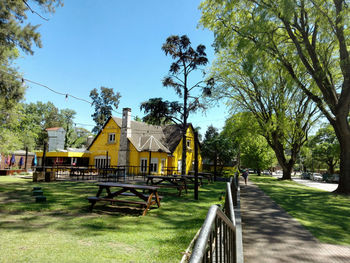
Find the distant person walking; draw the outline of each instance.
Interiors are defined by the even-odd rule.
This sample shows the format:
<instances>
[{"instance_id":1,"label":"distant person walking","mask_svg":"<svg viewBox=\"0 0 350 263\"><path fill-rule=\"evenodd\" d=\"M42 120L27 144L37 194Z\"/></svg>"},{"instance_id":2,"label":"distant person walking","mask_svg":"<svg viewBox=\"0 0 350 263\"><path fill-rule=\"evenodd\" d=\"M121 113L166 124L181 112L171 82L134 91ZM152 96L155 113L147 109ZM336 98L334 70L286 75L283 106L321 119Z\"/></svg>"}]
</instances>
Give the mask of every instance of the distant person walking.
<instances>
[{"instance_id":1,"label":"distant person walking","mask_svg":"<svg viewBox=\"0 0 350 263\"><path fill-rule=\"evenodd\" d=\"M242 173L243 179L244 177L245 185L247 185L248 176L249 174L247 170L243 170Z\"/></svg>"}]
</instances>

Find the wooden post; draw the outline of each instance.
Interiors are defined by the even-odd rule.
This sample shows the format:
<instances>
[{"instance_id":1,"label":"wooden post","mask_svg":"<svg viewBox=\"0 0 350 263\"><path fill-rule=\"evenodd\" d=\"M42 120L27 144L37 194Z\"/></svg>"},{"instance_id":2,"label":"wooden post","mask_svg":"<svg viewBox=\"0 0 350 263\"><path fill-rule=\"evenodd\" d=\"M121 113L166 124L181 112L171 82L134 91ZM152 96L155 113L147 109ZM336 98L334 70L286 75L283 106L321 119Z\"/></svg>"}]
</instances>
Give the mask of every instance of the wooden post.
<instances>
[{"instance_id":1,"label":"wooden post","mask_svg":"<svg viewBox=\"0 0 350 263\"><path fill-rule=\"evenodd\" d=\"M148 169L149 167L148 171L148 175L151 175L151 150L149 153L149 162Z\"/></svg>"},{"instance_id":2,"label":"wooden post","mask_svg":"<svg viewBox=\"0 0 350 263\"><path fill-rule=\"evenodd\" d=\"M27 165L28 151L28 147L26 147L25 150L26 151L25 155L25 159L24 168L27 173Z\"/></svg>"},{"instance_id":3,"label":"wooden post","mask_svg":"<svg viewBox=\"0 0 350 263\"><path fill-rule=\"evenodd\" d=\"M46 162L46 152L47 144L45 141L44 146L43 152L42 163L42 169L44 173L45 176L45 172L46 166L45 168Z\"/></svg>"},{"instance_id":4,"label":"wooden post","mask_svg":"<svg viewBox=\"0 0 350 263\"><path fill-rule=\"evenodd\" d=\"M194 199L197 200L198 200L198 135L196 131L194 133L194 156L195 154L194 169L195 180L194 191Z\"/></svg>"}]
</instances>

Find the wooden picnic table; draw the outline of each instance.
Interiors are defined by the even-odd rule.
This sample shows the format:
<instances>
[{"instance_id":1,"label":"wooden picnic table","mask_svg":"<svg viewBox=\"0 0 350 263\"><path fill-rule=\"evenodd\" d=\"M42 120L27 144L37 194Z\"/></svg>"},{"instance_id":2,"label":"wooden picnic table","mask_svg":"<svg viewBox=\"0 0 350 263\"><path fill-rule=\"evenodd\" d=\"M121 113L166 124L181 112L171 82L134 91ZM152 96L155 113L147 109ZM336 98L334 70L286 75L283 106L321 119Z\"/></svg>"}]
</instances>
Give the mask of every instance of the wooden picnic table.
<instances>
[{"instance_id":1,"label":"wooden picnic table","mask_svg":"<svg viewBox=\"0 0 350 263\"><path fill-rule=\"evenodd\" d=\"M199 172L198 175L203 177L207 179L209 183L210 182L213 182L213 174L211 173Z\"/></svg>"},{"instance_id":2,"label":"wooden picnic table","mask_svg":"<svg viewBox=\"0 0 350 263\"><path fill-rule=\"evenodd\" d=\"M178 176L155 176L149 175L145 177L147 178L147 182L146 180L147 185L152 184L150 185L155 185L159 187L168 188L176 188L178 191L180 197L181 195L181 193L184 188L187 194L187 187L186 180L184 177Z\"/></svg>"},{"instance_id":3,"label":"wooden picnic table","mask_svg":"<svg viewBox=\"0 0 350 263\"><path fill-rule=\"evenodd\" d=\"M208 184L209 182L213 182L213 174L208 172L198 172L198 176L202 176L202 179L204 179L208 180ZM194 171L189 171L189 174L192 176L194 176Z\"/></svg>"},{"instance_id":4,"label":"wooden picnic table","mask_svg":"<svg viewBox=\"0 0 350 263\"><path fill-rule=\"evenodd\" d=\"M185 178L187 182L194 183L195 183L195 176L193 175L173 175L175 176ZM199 184L199 186L203 185L203 176L198 176Z\"/></svg>"},{"instance_id":5,"label":"wooden picnic table","mask_svg":"<svg viewBox=\"0 0 350 263\"><path fill-rule=\"evenodd\" d=\"M105 201L113 203L118 203L140 205L145 208L142 215L144 216L152 205L157 204L158 207L160 207L160 197L158 194L158 187L154 186L144 185L136 185L132 184L114 183L106 182L97 184L99 188L98 192L97 192L96 196L87 198L91 204L90 209L91 212L96 202ZM119 196L130 197L137 197L143 201L137 201L133 199L114 199ZM104 189L107 194L105 197L100 197L103 191ZM111 188L121 188L114 192L111 191ZM143 193L147 191L149 193Z\"/></svg>"}]
</instances>

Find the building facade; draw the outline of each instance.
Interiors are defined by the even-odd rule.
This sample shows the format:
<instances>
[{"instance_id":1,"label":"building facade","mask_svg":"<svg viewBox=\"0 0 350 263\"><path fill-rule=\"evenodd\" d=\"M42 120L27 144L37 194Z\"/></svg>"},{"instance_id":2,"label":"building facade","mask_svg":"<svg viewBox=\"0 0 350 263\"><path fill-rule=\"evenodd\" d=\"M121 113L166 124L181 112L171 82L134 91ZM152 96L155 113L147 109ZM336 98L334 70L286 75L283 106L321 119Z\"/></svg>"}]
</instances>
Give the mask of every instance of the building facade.
<instances>
[{"instance_id":1,"label":"building facade","mask_svg":"<svg viewBox=\"0 0 350 263\"><path fill-rule=\"evenodd\" d=\"M88 148L89 156L89 165L93 165L97 167L112 166L117 166L134 167L139 169L141 173L168 174L176 173L181 171L182 155L182 139L181 126L177 125L157 126L131 120L131 108L124 108L122 118L112 117L109 118L103 128L95 138ZM187 173L194 169L194 130L190 123L187 128L186 137L187 152L186 169ZM201 155L199 150L199 170L202 169Z\"/></svg>"}]
</instances>

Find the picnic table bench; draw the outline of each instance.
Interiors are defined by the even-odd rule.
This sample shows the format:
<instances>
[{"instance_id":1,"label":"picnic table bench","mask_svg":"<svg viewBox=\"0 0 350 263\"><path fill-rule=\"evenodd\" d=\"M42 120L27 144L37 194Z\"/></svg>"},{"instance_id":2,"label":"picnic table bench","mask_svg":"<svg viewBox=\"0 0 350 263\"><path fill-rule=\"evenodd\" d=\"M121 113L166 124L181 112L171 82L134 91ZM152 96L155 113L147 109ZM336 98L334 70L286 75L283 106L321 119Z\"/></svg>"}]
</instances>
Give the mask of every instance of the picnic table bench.
<instances>
[{"instance_id":1,"label":"picnic table bench","mask_svg":"<svg viewBox=\"0 0 350 263\"><path fill-rule=\"evenodd\" d=\"M212 173L204 172L198 172L198 176L202 176L204 178L202 179L206 179L209 181L207 182L211 182L215 181L213 179L213 175ZM189 171L190 175L194 175L194 171L190 171L190 173Z\"/></svg>"},{"instance_id":2,"label":"picnic table bench","mask_svg":"<svg viewBox=\"0 0 350 263\"><path fill-rule=\"evenodd\" d=\"M147 182L146 180L147 185L153 185L162 188L176 188L178 191L178 195L181 196L182 190L185 190L187 194L187 188L186 179L180 176L155 176L150 175L146 176L147 180Z\"/></svg>"},{"instance_id":3,"label":"picnic table bench","mask_svg":"<svg viewBox=\"0 0 350 263\"><path fill-rule=\"evenodd\" d=\"M195 183L195 176L193 175L173 175L179 177L180 177L180 176L185 179L188 183ZM203 185L203 176L198 176L198 178L199 186Z\"/></svg>"},{"instance_id":4,"label":"picnic table bench","mask_svg":"<svg viewBox=\"0 0 350 263\"><path fill-rule=\"evenodd\" d=\"M98 192L97 192L96 196L89 197L87 198L90 204L90 212L96 203L102 201L113 203L117 203L139 205L144 208L142 215L145 215L152 205L157 204L158 207L160 207L160 201L161 197L158 194L158 187L154 186L144 185L138 185L118 183L112 183L106 182L97 184L99 188ZM127 199L114 199L119 196L132 197L137 197L141 200ZM103 197L100 197L104 189L107 193L107 195ZM114 192L111 191L111 188L121 188ZM148 190L148 194L142 193Z\"/></svg>"}]
</instances>

